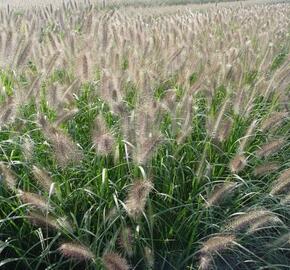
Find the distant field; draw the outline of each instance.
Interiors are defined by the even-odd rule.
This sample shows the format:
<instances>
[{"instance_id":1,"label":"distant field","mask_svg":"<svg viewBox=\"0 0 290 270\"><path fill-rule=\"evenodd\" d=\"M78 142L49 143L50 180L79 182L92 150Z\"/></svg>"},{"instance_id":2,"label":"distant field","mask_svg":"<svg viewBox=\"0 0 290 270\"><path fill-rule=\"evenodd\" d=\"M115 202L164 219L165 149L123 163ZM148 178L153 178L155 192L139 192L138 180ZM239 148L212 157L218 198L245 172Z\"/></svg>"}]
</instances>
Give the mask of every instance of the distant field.
<instances>
[{"instance_id":1,"label":"distant field","mask_svg":"<svg viewBox=\"0 0 290 270\"><path fill-rule=\"evenodd\" d=\"M217 1L211 0L124 0L110 0L105 2L109 6L117 5L118 6L136 6L140 5L144 6L159 5L170 5L175 4L173 5L186 4L201 4L213 2L212 5ZM42 1L38 0L23 1L19 0L2 0L0 3L0 8L5 7L9 4L9 6L13 7L22 8L29 8L34 6L41 7L47 5L52 4L54 7L58 5L62 5L63 1L57 0L46 0ZM226 5L226 6L231 5L236 5L237 3L250 4L272 3L283 2L278 0L264 0L242 1L222 1L218 0L219 4ZM102 5L103 1L101 0L91 0L90 3ZM84 3L88 2L88 0L75 0L79 3ZM64 2L69 2L68 0L64 0Z\"/></svg>"}]
</instances>

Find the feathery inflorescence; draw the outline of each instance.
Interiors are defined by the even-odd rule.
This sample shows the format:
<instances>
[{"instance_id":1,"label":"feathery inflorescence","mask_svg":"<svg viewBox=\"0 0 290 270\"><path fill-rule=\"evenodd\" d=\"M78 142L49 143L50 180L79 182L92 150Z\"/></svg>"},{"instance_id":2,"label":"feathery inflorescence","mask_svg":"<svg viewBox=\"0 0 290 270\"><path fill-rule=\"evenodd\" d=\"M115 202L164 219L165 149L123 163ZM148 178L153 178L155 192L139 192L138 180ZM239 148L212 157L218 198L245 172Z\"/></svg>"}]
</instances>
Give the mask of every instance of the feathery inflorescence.
<instances>
[{"instance_id":1,"label":"feathery inflorescence","mask_svg":"<svg viewBox=\"0 0 290 270\"><path fill-rule=\"evenodd\" d=\"M100 116L98 116L95 120L95 122L94 129L92 133L92 137L93 145L96 150L97 154L106 156L107 155L111 153L114 145L115 145L115 140L111 133L107 127L104 119Z\"/></svg>"},{"instance_id":2,"label":"feathery inflorescence","mask_svg":"<svg viewBox=\"0 0 290 270\"><path fill-rule=\"evenodd\" d=\"M87 261L94 260L95 258L95 256L91 250L87 247L83 245L76 243L67 242L60 245L60 246L58 249L60 253L64 256L69 258L73 260L80 261Z\"/></svg>"},{"instance_id":3,"label":"feathery inflorescence","mask_svg":"<svg viewBox=\"0 0 290 270\"><path fill-rule=\"evenodd\" d=\"M43 132L45 136L50 142L51 143L53 148L53 152L57 161L60 166L64 168L71 164L75 164L76 165L80 163L83 158L83 154L79 147L76 144L70 137L70 136L66 134L60 129L53 126L49 123L42 117L41 117L39 121L42 128L43 128Z\"/></svg>"},{"instance_id":4,"label":"feathery inflorescence","mask_svg":"<svg viewBox=\"0 0 290 270\"><path fill-rule=\"evenodd\" d=\"M235 244L236 238L234 235L230 235L224 234L226 235L218 235L210 237L207 241L204 242L200 250L199 249L200 256L199 265L199 269L205 270L207 269L211 269L213 260L215 254L219 253L227 249L232 247Z\"/></svg>"},{"instance_id":5,"label":"feathery inflorescence","mask_svg":"<svg viewBox=\"0 0 290 270\"><path fill-rule=\"evenodd\" d=\"M22 148L22 152L26 161L28 162L32 161L34 152L34 144L33 140L29 137L25 137L23 141Z\"/></svg>"},{"instance_id":6,"label":"feathery inflorescence","mask_svg":"<svg viewBox=\"0 0 290 270\"><path fill-rule=\"evenodd\" d=\"M120 247L125 251L127 255L131 257L133 254L133 235L132 230L128 227L126 227L122 229L120 233L119 240Z\"/></svg>"},{"instance_id":7,"label":"feathery inflorescence","mask_svg":"<svg viewBox=\"0 0 290 270\"><path fill-rule=\"evenodd\" d=\"M219 129L217 133L217 138L220 142L224 142L229 136L233 125L233 121L232 119L228 119L226 120L222 123L220 128Z\"/></svg>"},{"instance_id":8,"label":"feathery inflorescence","mask_svg":"<svg viewBox=\"0 0 290 270\"><path fill-rule=\"evenodd\" d=\"M247 164L247 160L245 156L242 154L237 154L230 162L229 166L232 173L237 173L243 170Z\"/></svg>"},{"instance_id":9,"label":"feathery inflorescence","mask_svg":"<svg viewBox=\"0 0 290 270\"><path fill-rule=\"evenodd\" d=\"M108 270L129 270L130 268L125 258L123 258L118 254L113 252L109 252L105 254L104 254L102 259L105 267Z\"/></svg>"},{"instance_id":10,"label":"feathery inflorescence","mask_svg":"<svg viewBox=\"0 0 290 270\"><path fill-rule=\"evenodd\" d=\"M66 217L55 217L54 215L50 214L45 214L39 211L31 210L33 211L29 211L27 218L34 226L53 231L60 231L64 230L68 232L72 232L73 230L72 226L68 221Z\"/></svg>"},{"instance_id":11,"label":"feathery inflorescence","mask_svg":"<svg viewBox=\"0 0 290 270\"><path fill-rule=\"evenodd\" d=\"M251 139L251 137L255 136L254 135L254 132L257 125L257 120L254 120L248 128L244 137L240 140L239 145L239 152L241 153L245 151L245 149L249 143Z\"/></svg>"},{"instance_id":12,"label":"feathery inflorescence","mask_svg":"<svg viewBox=\"0 0 290 270\"><path fill-rule=\"evenodd\" d=\"M267 217L273 217L274 215L271 211L262 209L257 209L259 210L253 210L246 213L244 213L235 218L226 225L226 230L232 231L234 232L238 232L247 228L252 224L263 219Z\"/></svg>"},{"instance_id":13,"label":"feathery inflorescence","mask_svg":"<svg viewBox=\"0 0 290 270\"><path fill-rule=\"evenodd\" d=\"M283 224L282 220L278 217L274 215L272 216L266 216L262 218L261 218L249 226L248 232L246 233L250 234L254 233L258 231L266 228L269 227L271 228L276 225L283 225Z\"/></svg>"},{"instance_id":14,"label":"feathery inflorescence","mask_svg":"<svg viewBox=\"0 0 290 270\"><path fill-rule=\"evenodd\" d=\"M2 162L0 162L0 171L2 180L9 190L15 191L17 183L17 180L15 175L12 170L8 167Z\"/></svg>"},{"instance_id":15,"label":"feathery inflorescence","mask_svg":"<svg viewBox=\"0 0 290 270\"><path fill-rule=\"evenodd\" d=\"M266 163L256 166L253 173L254 173L255 176L261 176L272 173L273 172L277 172L280 167L280 165L276 162L266 162Z\"/></svg>"},{"instance_id":16,"label":"feathery inflorescence","mask_svg":"<svg viewBox=\"0 0 290 270\"><path fill-rule=\"evenodd\" d=\"M281 139L274 140L261 146L261 148L260 149L256 151L256 155L261 158L264 158L269 156L275 153L281 149L285 143L285 139L283 138L279 138Z\"/></svg>"},{"instance_id":17,"label":"feathery inflorescence","mask_svg":"<svg viewBox=\"0 0 290 270\"><path fill-rule=\"evenodd\" d=\"M148 180L136 180L129 189L127 197L125 201L125 209L130 217L135 218L139 217L143 212L144 212L148 196L151 191L153 187L152 181Z\"/></svg>"},{"instance_id":18,"label":"feathery inflorescence","mask_svg":"<svg viewBox=\"0 0 290 270\"><path fill-rule=\"evenodd\" d=\"M290 169L286 169L278 178L273 184L272 188L270 192L271 195L278 195L289 190L290 188Z\"/></svg>"},{"instance_id":19,"label":"feathery inflorescence","mask_svg":"<svg viewBox=\"0 0 290 270\"><path fill-rule=\"evenodd\" d=\"M222 184L221 184L214 188L213 192L208 197L206 200L207 207L211 207L212 206L217 205L223 200L230 194L232 193L235 188L237 188L238 184L236 183L230 182L226 182Z\"/></svg>"},{"instance_id":20,"label":"feathery inflorescence","mask_svg":"<svg viewBox=\"0 0 290 270\"><path fill-rule=\"evenodd\" d=\"M267 132L270 129L278 128L289 115L289 112L276 112L274 113L273 113L261 123L261 127L260 128L263 132Z\"/></svg>"},{"instance_id":21,"label":"feathery inflorescence","mask_svg":"<svg viewBox=\"0 0 290 270\"><path fill-rule=\"evenodd\" d=\"M35 226L40 227L44 229L53 230L57 231L61 229L61 228L56 218L53 216L49 214L44 215L43 213L36 211L30 211L28 215L28 220Z\"/></svg>"},{"instance_id":22,"label":"feathery inflorescence","mask_svg":"<svg viewBox=\"0 0 290 270\"><path fill-rule=\"evenodd\" d=\"M43 197L37 194L29 192L24 192L26 191L19 190L18 193L20 199L23 203L28 204L33 207L42 210L47 211L52 208L51 207L49 204L48 200L47 200Z\"/></svg>"},{"instance_id":23,"label":"feathery inflorescence","mask_svg":"<svg viewBox=\"0 0 290 270\"><path fill-rule=\"evenodd\" d=\"M219 235L217 236L213 236L203 243L202 247L199 252L202 254L210 254L223 250L229 246L233 245L234 242L236 238L232 235Z\"/></svg>"},{"instance_id":24,"label":"feathery inflorescence","mask_svg":"<svg viewBox=\"0 0 290 270\"><path fill-rule=\"evenodd\" d=\"M0 131L1 129L1 128L10 124L13 123L16 117L16 111L17 105L14 98L12 97L8 97L5 102L1 102L0 115Z\"/></svg>"},{"instance_id":25,"label":"feathery inflorescence","mask_svg":"<svg viewBox=\"0 0 290 270\"><path fill-rule=\"evenodd\" d=\"M50 193L52 188L54 184L54 183L48 172L43 169L38 167L34 165L33 164L32 173L34 177L37 181L40 187L41 186L46 192Z\"/></svg>"}]
</instances>

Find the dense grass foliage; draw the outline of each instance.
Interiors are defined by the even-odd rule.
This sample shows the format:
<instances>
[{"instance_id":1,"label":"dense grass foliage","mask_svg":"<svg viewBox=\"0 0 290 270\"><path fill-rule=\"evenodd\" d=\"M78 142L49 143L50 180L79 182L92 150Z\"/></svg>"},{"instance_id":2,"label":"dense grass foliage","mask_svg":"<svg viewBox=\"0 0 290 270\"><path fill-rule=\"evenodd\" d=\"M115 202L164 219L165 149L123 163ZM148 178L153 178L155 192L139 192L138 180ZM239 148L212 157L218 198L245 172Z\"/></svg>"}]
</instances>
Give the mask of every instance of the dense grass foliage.
<instances>
[{"instance_id":1,"label":"dense grass foliage","mask_svg":"<svg viewBox=\"0 0 290 270\"><path fill-rule=\"evenodd\" d=\"M0 91L0 269L185 269L289 269L290 217L290 123L289 119L290 93L290 4L243 7L233 9L216 7L202 13L186 9L167 14L163 9L152 14L145 10L99 11L91 5L80 6L70 3L59 9L48 8L26 11L0 10L0 50L1 54Z\"/></svg>"}]
</instances>

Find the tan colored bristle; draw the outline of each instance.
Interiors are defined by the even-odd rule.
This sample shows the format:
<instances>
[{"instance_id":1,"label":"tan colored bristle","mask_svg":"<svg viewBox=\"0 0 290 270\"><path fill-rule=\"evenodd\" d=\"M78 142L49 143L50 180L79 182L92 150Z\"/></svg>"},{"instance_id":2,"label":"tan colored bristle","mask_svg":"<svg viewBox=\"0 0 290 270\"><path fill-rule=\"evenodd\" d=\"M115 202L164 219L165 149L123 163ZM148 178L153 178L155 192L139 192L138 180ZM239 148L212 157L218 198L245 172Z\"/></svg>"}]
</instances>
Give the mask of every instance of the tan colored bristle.
<instances>
[{"instance_id":1,"label":"tan colored bristle","mask_svg":"<svg viewBox=\"0 0 290 270\"><path fill-rule=\"evenodd\" d=\"M30 162L32 160L34 151L34 144L33 140L29 137L25 137L22 145L22 152L24 157L27 162Z\"/></svg>"},{"instance_id":2,"label":"tan colored bristle","mask_svg":"<svg viewBox=\"0 0 290 270\"><path fill-rule=\"evenodd\" d=\"M237 187L237 183L227 182L215 187L215 188L212 193L208 198L206 201L207 205L206 206L207 208L212 206L217 205L231 193Z\"/></svg>"},{"instance_id":3,"label":"tan colored bristle","mask_svg":"<svg viewBox=\"0 0 290 270\"><path fill-rule=\"evenodd\" d=\"M46 199L39 195L34 193L22 191L23 190L19 190L18 193L20 199L23 203L28 204L33 207L42 210L47 211L51 209L51 207Z\"/></svg>"},{"instance_id":4,"label":"tan colored bristle","mask_svg":"<svg viewBox=\"0 0 290 270\"><path fill-rule=\"evenodd\" d=\"M16 115L16 107L15 99L12 97L10 97L6 99L4 103L1 104L0 111L0 131L3 126L6 126L14 122Z\"/></svg>"},{"instance_id":5,"label":"tan colored bristle","mask_svg":"<svg viewBox=\"0 0 290 270\"><path fill-rule=\"evenodd\" d=\"M254 170L254 175L257 176L261 176L274 172L278 170L280 166L277 162L267 162L267 163L260 165L256 166Z\"/></svg>"},{"instance_id":6,"label":"tan colored bristle","mask_svg":"<svg viewBox=\"0 0 290 270\"><path fill-rule=\"evenodd\" d=\"M129 216L133 218L137 218L138 217L144 212L147 199L153 187L153 184L148 180L137 180L131 186L126 199L125 204L125 208Z\"/></svg>"},{"instance_id":7,"label":"tan colored bristle","mask_svg":"<svg viewBox=\"0 0 290 270\"><path fill-rule=\"evenodd\" d=\"M244 169L247 164L247 160L245 156L242 154L237 154L230 162L229 166L232 173L238 173Z\"/></svg>"},{"instance_id":8,"label":"tan colored bristle","mask_svg":"<svg viewBox=\"0 0 290 270\"><path fill-rule=\"evenodd\" d=\"M143 254L145 261L146 265L148 268L149 269L154 269L154 254L152 250L152 248L151 250L148 246L144 247L144 256Z\"/></svg>"},{"instance_id":9,"label":"tan colored bristle","mask_svg":"<svg viewBox=\"0 0 290 270\"><path fill-rule=\"evenodd\" d=\"M154 151L159 143L162 141L162 135L160 133L153 135L148 138L140 138L139 136L139 142L138 142L134 152L133 159L137 164L141 164L142 165L146 164L151 157L154 153Z\"/></svg>"},{"instance_id":10,"label":"tan colored bristle","mask_svg":"<svg viewBox=\"0 0 290 270\"><path fill-rule=\"evenodd\" d=\"M119 242L121 247L126 253L130 258L133 254L133 238L131 229L128 227L126 227L121 230L119 238Z\"/></svg>"},{"instance_id":11,"label":"tan colored bristle","mask_svg":"<svg viewBox=\"0 0 290 270\"><path fill-rule=\"evenodd\" d=\"M30 211L28 217L29 221L35 226L40 227L46 229L55 230L57 231L61 229L58 223L56 218L50 215L44 215L41 213L34 211Z\"/></svg>"},{"instance_id":12,"label":"tan colored bristle","mask_svg":"<svg viewBox=\"0 0 290 270\"><path fill-rule=\"evenodd\" d=\"M59 126L64 123L70 120L77 114L79 110L77 109L73 109L69 110L64 110L58 117L55 122L55 125L58 126Z\"/></svg>"},{"instance_id":13,"label":"tan colored bristle","mask_svg":"<svg viewBox=\"0 0 290 270\"><path fill-rule=\"evenodd\" d=\"M289 112L274 112L276 113L272 113L269 118L266 119L262 122L261 127L260 129L263 131L267 131L270 129L276 128L280 126L283 122L289 115Z\"/></svg>"},{"instance_id":14,"label":"tan colored bristle","mask_svg":"<svg viewBox=\"0 0 290 270\"><path fill-rule=\"evenodd\" d=\"M73 228L69 221L68 221L66 217L58 217L58 218L50 214L45 214L41 212L32 210L33 211L29 211L29 213L27 217L30 222L35 226L40 227L44 229L57 231L61 231L64 230L64 231L72 233L73 232Z\"/></svg>"},{"instance_id":15,"label":"tan colored bristle","mask_svg":"<svg viewBox=\"0 0 290 270\"><path fill-rule=\"evenodd\" d=\"M284 146L285 142L285 140L281 138L282 139L278 139L265 144L258 150L256 152L256 156L258 156L260 158L264 158L269 156L273 154L279 150Z\"/></svg>"},{"instance_id":16,"label":"tan colored bristle","mask_svg":"<svg viewBox=\"0 0 290 270\"><path fill-rule=\"evenodd\" d=\"M245 151L245 149L249 143L251 139L254 135L255 134L253 134L257 125L257 120L254 120L248 128L244 137L240 140L239 147L239 153L241 153Z\"/></svg>"},{"instance_id":17,"label":"tan colored bristle","mask_svg":"<svg viewBox=\"0 0 290 270\"><path fill-rule=\"evenodd\" d=\"M32 173L34 177L38 182L38 183L45 191L49 193L51 190L51 188L54 183L50 176L48 172L43 169L38 167L34 165L33 164Z\"/></svg>"},{"instance_id":18,"label":"tan colored bristle","mask_svg":"<svg viewBox=\"0 0 290 270\"><path fill-rule=\"evenodd\" d=\"M112 151L115 144L115 140L114 138L107 127L104 119L100 116L98 116L95 120L94 130L93 130L92 134L92 138L93 146L98 154L104 156L105 156L109 155Z\"/></svg>"},{"instance_id":19,"label":"tan colored bristle","mask_svg":"<svg viewBox=\"0 0 290 270\"><path fill-rule=\"evenodd\" d=\"M288 244L290 244L290 233L288 232L287 232L283 234L274 241L269 243L269 246L272 247L278 248L284 246Z\"/></svg>"},{"instance_id":20,"label":"tan colored bristle","mask_svg":"<svg viewBox=\"0 0 290 270\"><path fill-rule=\"evenodd\" d=\"M272 215L274 216L267 216L263 217L252 224L250 226L247 232L249 234L255 233L256 232L260 230L270 226L271 227L275 226L277 224L281 226L283 224L282 220L278 218L279 217Z\"/></svg>"},{"instance_id":21,"label":"tan colored bristle","mask_svg":"<svg viewBox=\"0 0 290 270\"><path fill-rule=\"evenodd\" d=\"M199 262L199 268L197 269L204 270L210 270L212 265L212 256L206 255L205 256L201 256Z\"/></svg>"},{"instance_id":22,"label":"tan colored bristle","mask_svg":"<svg viewBox=\"0 0 290 270\"><path fill-rule=\"evenodd\" d=\"M237 232L244 229L250 225L261 219L269 216L273 216L273 213L267 210L260 209L258 210L253 210L246 213L244 213L235 218L226 225L226 230Z\"/></svg>"},{"instance_id":23,"label":"tan colored bristle","mask_svg":"<svg viewBox=\"0 0 290 270\"><path fill-rule=\"evenodd\" d=\"M219 128L217 135L217 139L221 142L224 142L229 136L232 128L233 122L233 120L232 119L228 119L224 121L221 124L220 130Z\"/></svg>"},{"instance_id":24,"label":"tan colored bristle","mask_svg":"<svg viewBox=\"0 0 290 270\"><path fill-rule=\"evenodd\" d=\"M203 243L202 247L199 252L202 254L210 254L218 252L230 247L231 246L233 245L236 239L234 235L216 235L218 236L213 236Z\"/></svg>"},{"instance_id":25,"label":"tan colored bristle","mask_svg":"<svg viewBox=\"0 0 290 270\"><path fill-rule=\"evenodd\" d=\"M16 67L18 68L25 64L25 62L29 56L32 46L32 40L28 40L26 44L19 55L16 63Z\"/></svg>"},{"instance_id":26,"label":"tan colored bristle","mask_svg":"<svg viewBox=\"0 0 290 270\"><path fill-rule=\"evenodd\" d=\"M270 192L270 195L278 195L289 190L290 188L290 169L288 169L284 171L273 184L272 188Z\"/></svg>"},{"instance_id":27,"label":"tan colored bristle","mask_svg":"<svg viewBox=\"0 0 290 270\"><path fill-rule=\"evenodd\" d=\"M61 167L64 168L71 164L76 164L74 165L80 164L83 158L83 154L82 152L69 135L65 134L62 130L51 125L45 118L41 117L39 120L40 125L43 127L43 131L45 136L50 142L52 145L54 154L56 159Z\"/></svg>"},{"instance_id":28,"label":"tan colored bristle","mask_svg":"<svg viewBox=\"0 0 290 270\"><path fill-rule=\"evenodd\" d=\"M108 270L129 270L130 268L125 258L123 258L118 254L113 252L109 252L105 254L104 254L102 259L105 267Z\"/></svg>"},{"instance_id":29,"label":"tan colored bristle","mask_svg":"<svg viewBox=\"0 0 290 270\"><path fill-rule=\"evenodd\" d=\"M115 140L113 136L110 134L104 134L98 137L94 137L94 142L93 146L95 147L97 153L101 155L105 156L111 153L113 148L115 144Z\"/></svg>"},{"instance_id":30,"label":"tan colored bristle","mask_svg":"<svg viewBox=\"0 0 290 270\"><path fill-rule=\"evenodd\" d=\"M1 176L3 177L3 181L4 183L10 190L15 191L16 189L17 182L16 177L10 168L6 166L3 162L0 162L0 174L1 172L0 178Z\"/></svg>"},{"instance_id":31,"label":"tan colored bristle","mask_svg":"<svg viewBox=\"0 0 290 270\"><path fill-rule=\"evenodd\" d=\"M288 179L286 178L290 178L290 168L289 168L285 170L281 173L281 174L278 179L278 181L282 181Z\"/></svg>"},{"instance_id":32,"label":"tan colored bristle","mask_svg":"<svg viewBox=\"0 0 290 270\"><path fill-rule=\"evenodd\" d=\"M281 204L285 205L289 205L290 203L290 194L289 193L287 194L286 195L282 200L281 198L281 202L280 200Z\"/></svg>"},{"instance_id":33,"label":"tan colored bristle","mask_svg":"<svg viewBox=\"0 0 290 270\"><path fill-rule=\"evenodd\" d=\"M77 261L87 261L94 260L95 258L95 256L91 250L87 247L83 245L76 243L66 242L68 243L62 243L58 249L58 250L63 256L71 259Z\"/></svg>"},{"instance_id":34,"label":"tan colored bristle","mask_svg":"<svg viewBox=\"0 0 290 270\"><path fill-rule=\"evenodd\" d=\"M221 125L224 114L227 108L230 101L228 98L224 101L224 102L220 110L219 111L219 112L213 125L211 136L214 138L216 137Z\"/></svg>"}]
</instances>

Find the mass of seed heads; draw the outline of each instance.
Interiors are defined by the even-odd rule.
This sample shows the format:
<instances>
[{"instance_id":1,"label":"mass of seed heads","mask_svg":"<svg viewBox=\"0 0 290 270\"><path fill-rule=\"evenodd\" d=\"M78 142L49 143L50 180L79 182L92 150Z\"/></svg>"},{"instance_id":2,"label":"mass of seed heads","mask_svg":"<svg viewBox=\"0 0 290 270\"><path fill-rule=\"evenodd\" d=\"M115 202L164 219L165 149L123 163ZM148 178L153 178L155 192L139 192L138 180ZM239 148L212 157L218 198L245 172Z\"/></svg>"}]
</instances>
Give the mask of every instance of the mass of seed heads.
<instances>
[{"instance_id":1,"label":"mass of seed heads","mask_svg":"<svg viewBox=\"0 0 290 270\"><path fill-rule=\"evenodd\" d=\"M228 162L229 174L237 175L247 168L249 160L256 159L263 163L253 169L253 176L258 177L280 170L280 165L267 159L289 146L287 134L283 137L275 137L275 130L289 120L289 105L290 61L289 54L280 66L273 68L273 62L283 46L289 42L290 8L288 4L239 8L214 8L204 12L194 12L186 9L173 13L162 12L152 15L146 10L128 14L122 10L100 11L89 5L64 4L61 8L45 8L26 10L19 14L12 10L2 9L0 13L0 67L17 81L21 77L25 78L26 84L17 83L11 91L1 86L0 131L17 122L21 107L32 102L38 110L34 120L41 131L47 144L51 147L55 162L64 170L69 166L81 166L86 153L62 126L77 115L76 99L81 95L82 87L89 84L93 89L93 94L105 103L112 115L118 118L119 129L111 130L102 114L98 115L92 124L91 137L91 149L95 151L95 155L104 156L116 155L116 136L121 136L126 152L126 160L149 170L150 162L161 145L170 140L160 129L166 115L171 117L170 131L176 144L182 145L193 132L192 121L199 105L198 97L202 96L206 104L205 133L211 142L219 146L229 142L236 117L248 120L248 127L237 143L237 149ZM49 172L35 164L31 167L31 172L41 191L38 195L18 188L17 178L9 164L0 162L1 178L8 189L18 195L19 201L29 209L27 218L36 226L62 232L74 230L67 217L56 217L53 212L53 196L55 183ZM214 255L235 247L241 234L253 234L266 226L280 226L284 222L273 212L266 209L255 209L235 215L223 228L220 235L209 236L200 247L199 269L212 269ZM146 203L153 189L154 179L144 180L136 179L128 189L128 193L123 203L125 212L132 220L140 219L146 208ZM204 207L209 211L214 207L220 207L225 199L243 185L231 179L215 186L208 193ZM82 261L95 261L95 254L85 244L68 242L59 245L58 251L66 258ZM280 198L282 204L290 203L290 173L287 167L269 189L269 196ZM106 252L101 260L107 269L130 269L126 259L114 252ZM277 110L257 119L252 116L257 96L265 103L275 98L278 103ZM126 253L133 256L131 229L121 232L120 242ZM34 144L30 137L24 137L22 147L27 163L33 160ZM222 106L216 111L211 110L219 85L225 86L226 92ZM68 75L62 84L49 79L57 70L65 70ZM40 105L44 101L49 108L56 113L56 121L51 121L44 115ZM265 139L254 149L249 147L259 131ZM162 96L157 98L155 90L161 85L166 88ZM128 103L128 87L134 89L134 100ZM154 260L151 249L147 248L143 252L150 255L150 261Z\"/></svg>"}]
</instances>

